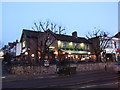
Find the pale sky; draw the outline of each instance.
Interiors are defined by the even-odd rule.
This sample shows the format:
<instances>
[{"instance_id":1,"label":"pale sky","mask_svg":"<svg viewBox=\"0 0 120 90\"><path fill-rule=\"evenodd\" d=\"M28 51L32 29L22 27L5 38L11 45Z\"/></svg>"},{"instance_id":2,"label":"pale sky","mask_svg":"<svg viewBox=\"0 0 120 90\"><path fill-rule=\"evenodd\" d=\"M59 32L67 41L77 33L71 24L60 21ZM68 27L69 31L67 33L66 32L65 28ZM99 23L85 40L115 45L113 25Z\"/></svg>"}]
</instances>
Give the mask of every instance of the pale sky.
<instances>
[{"instance_id":1,"label":"pale sky","mask_svg":"<svg viewBox=\"0 0 120 90\"><path fill-rule=\"evenodd\" d=\"M23 29L31 29L31 26L32 28L34 22L44 21L44 22L48 19L54 23L56 23L58 26L61 25L64 27L66 27L66 34L71 35L71 34L73 31L77 31L78 32L78 36L83 37L89 32L87 31L92 32L94 29L95 26L98 29L100 29L110 33L111 36L115 35L118 31L118 3L116 2L55 2L57 3L53 2L3 2L2 5L2 42L3 44L7 44L9 42L15 41L16 39L20 40L21 34Z\"/></svg>"}]
</instances>

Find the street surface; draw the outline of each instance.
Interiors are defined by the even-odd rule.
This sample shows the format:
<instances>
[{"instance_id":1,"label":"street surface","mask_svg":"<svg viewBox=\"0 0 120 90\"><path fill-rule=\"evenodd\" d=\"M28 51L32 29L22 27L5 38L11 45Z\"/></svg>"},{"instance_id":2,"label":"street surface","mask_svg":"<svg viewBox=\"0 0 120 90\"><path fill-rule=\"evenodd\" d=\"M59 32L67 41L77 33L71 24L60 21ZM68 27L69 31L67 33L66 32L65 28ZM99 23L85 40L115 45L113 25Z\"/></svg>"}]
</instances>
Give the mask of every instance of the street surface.
<instances>
[{"instance_id":1,"label":"street surface","mask_svg":"<svg viewBox=\"0 0 120 90\"><path fill-rule=\"evenodd\" d=\"M40 78L34 79L34 78L27 80L15 80L11 81L7 80L3 80L5 79L3 78L2 88L71 88L75 89L86 88L120 88L120 74L117 74L119 73L112 71L114 70L110 70L108 71L99 71L85 72L77 73L76 75L60 76L45 78Z\"/></svg>"}]
</instances>

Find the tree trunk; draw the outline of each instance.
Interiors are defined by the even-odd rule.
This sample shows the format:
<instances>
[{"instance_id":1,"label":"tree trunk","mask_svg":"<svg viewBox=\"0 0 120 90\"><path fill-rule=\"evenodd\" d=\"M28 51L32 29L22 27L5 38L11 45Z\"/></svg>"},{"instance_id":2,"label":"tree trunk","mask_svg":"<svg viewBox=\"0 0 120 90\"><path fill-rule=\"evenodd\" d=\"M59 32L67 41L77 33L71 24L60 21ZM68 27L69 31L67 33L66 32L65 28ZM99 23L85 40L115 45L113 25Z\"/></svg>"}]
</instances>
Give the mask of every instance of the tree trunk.
<instances>
[{"instance_id":1,"label":"tree trunk","mask_svg":"<svg viewBox=\"0 0 120 90\"><path fill-rule=\"evenodd\" d=\"M99 56L101 55L97 54L96 55L96 62L100 62L100 57Z\"/></svg>"},{"instance_id":2,"label":"tree trunk","mask_svg":"<svg viewBox=\"0 0 120 90\"><path fill-rule=\"evenodd\" d=\"M45 55L43 51L41 54L41 60L40 58L41 65L45 65L44 64Z\"/></svg>"}]
</instances>

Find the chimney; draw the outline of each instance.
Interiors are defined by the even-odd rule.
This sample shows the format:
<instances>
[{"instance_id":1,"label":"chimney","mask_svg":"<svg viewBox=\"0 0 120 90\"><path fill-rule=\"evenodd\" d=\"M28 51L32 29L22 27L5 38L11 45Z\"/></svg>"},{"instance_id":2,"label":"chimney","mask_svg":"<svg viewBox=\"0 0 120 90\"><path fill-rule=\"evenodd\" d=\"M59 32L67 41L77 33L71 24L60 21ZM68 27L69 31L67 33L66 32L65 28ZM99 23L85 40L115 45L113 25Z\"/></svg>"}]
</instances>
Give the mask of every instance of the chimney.
<instances>
[{"instance_id":1,"label":"chimney","mask_svg":"<svg viewBox=\"0 0 120 90\"><path fill-rule=\"evenodd\" d=\"M75 32L72 32L72 36L75 37L77 37L77 31L73 31Z\"/></svg>"},{"instance_id":2,"label":"chimney","mask_svg":"<svg viewBox=\"0 0 120 90\"><path fill-rule=\"evenodd\" d=\"M18 40L16 40L16 43L18 43Z\"/></svg>"}]
</instances>

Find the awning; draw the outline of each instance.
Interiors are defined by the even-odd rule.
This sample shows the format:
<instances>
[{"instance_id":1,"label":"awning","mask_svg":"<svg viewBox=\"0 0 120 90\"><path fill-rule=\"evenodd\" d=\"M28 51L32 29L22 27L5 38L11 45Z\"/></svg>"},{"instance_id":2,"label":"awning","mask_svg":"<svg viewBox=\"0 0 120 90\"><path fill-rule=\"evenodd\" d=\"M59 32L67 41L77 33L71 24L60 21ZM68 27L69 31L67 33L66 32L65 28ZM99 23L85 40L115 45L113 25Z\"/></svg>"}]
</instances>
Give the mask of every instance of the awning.
<instances>
[{"instance_id":1,"label":"awning","mask_svg":"<svg viewBox=\"0 0 120 90\"><path fill-rule=\"evenodd\" d=\"M67 50L60 50L67 53L76 54L88 54L88 52L86 51L79 51Z\"/></svg>"}]
</instances>

